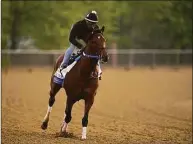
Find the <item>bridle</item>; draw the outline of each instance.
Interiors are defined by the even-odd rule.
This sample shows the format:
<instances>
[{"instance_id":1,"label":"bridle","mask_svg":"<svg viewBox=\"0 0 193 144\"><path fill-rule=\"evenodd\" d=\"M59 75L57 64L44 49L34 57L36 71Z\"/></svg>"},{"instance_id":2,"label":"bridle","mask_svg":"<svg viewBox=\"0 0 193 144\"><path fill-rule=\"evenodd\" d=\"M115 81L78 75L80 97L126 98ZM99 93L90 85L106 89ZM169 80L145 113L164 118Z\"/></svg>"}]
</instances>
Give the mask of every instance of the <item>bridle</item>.
<instances>
[{"instance_id":1,"label":"bridle","mask_svg":"<svg viewBox=\"0 0 193 144\"><path fill-rule=\"evenodd\" d=\"M89 54L87 54L84 52L87 46L86 46L83 51L82 54L83 56L89 58L94 59L101 60L102 56L101 58L101 53L97 55ZM95 36L93 35L97 34L99 33L92 33L91 36ZM100 33L103 38L104 38L102 34L103 33Z\"/></svg>"}]
</instances>

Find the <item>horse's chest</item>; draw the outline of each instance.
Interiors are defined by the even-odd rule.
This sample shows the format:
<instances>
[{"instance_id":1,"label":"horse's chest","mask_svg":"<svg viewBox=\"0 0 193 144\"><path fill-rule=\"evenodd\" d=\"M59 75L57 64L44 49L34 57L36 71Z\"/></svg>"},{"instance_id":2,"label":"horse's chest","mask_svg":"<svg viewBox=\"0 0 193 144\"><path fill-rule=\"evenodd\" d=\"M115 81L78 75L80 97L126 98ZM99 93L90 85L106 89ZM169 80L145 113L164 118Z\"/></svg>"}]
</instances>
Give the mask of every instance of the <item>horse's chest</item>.
<instances>
[{"instance_id":1,"label":"horse's chest","mask_svg":"<svg viewBox=\"0 0 193 144\"><path fill-rule=\"evenodd\" d=\"M87 88L88 83L87 85L87 81L86 83L84 82L79 82L79 86L77 87L81 87L79 88L84 89L86 86Z\"/></svg>"}]
</instances>

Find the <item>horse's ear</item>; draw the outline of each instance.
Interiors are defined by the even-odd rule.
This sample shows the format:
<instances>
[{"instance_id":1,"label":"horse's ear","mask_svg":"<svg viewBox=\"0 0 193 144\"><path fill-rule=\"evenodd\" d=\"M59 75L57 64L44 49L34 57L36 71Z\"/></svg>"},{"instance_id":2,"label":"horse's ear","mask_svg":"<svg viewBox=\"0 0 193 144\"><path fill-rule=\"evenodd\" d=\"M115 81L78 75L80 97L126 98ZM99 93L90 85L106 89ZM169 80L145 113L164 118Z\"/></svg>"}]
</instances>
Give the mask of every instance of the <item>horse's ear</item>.
<instances>
[{"instance_id":1,"label":"horse's ear","mask_svg":"<svg viewBox=\"0 0 193 144\"><path fill-rule=\"evenodd\" d=\"M102 25L101 32L103 33L105 29L104 25L103 27Z\"/></svg>"}]
</instances>

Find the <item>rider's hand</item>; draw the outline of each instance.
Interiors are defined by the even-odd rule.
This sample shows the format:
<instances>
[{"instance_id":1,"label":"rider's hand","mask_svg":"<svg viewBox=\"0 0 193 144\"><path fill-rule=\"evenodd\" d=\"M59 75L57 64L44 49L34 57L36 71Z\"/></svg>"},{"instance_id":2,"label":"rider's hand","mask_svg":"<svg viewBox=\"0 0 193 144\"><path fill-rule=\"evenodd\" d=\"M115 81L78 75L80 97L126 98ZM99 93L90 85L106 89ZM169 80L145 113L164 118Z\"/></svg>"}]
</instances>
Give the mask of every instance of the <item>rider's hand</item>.
<instances>
[{"instance_id":1,"label":"rider's hand","mask_svg":"<svg viewBox=\"0 0 193 144\"><path fill-rule=\"evenodd\" d=\"M78 50L77 53L78 55L82 53L81 50Z\"/></svg>"},{"instance_id":2,"label":"rider's hand","mask_svg":"<svg viewBox=\"0 0 193 144\"><path fill-rule=\"evenodd\" d=\"M86 46L84 46L76 53L80 54L83 53L84 50Z\"/></svg>"}]
</instances>

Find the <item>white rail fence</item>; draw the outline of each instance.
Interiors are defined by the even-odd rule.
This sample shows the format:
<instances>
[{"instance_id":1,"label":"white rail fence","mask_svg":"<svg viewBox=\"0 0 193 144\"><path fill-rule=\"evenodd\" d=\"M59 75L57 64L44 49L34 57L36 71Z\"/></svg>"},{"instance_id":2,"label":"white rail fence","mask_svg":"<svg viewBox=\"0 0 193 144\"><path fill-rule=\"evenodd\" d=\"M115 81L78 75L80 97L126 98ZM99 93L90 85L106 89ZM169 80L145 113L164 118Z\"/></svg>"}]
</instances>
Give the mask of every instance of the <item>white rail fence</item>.
<instances>
[{"instance_id":1,"label":"white rail fence","mask_svg":"<svg viewBox=\"0 0 193 144\"><path fill-rule=\"evenodd\" d=\"M153 49L109 49L108 52L110 56L110 60L107 65L108 66L116 67L118 66L131 67L129 68L136 66L147 66L151 67L162 66L174 66L187 65L191 66L192 64L192 49L185 50L167 49L169 50ZM38 50L34 51L30 50L16 51L7 50L3 50L1 51L2 61L6 61L13 66L44 66L53 65L59 55L65 52L64 50Z\"/></svg>"}]
</instances>

